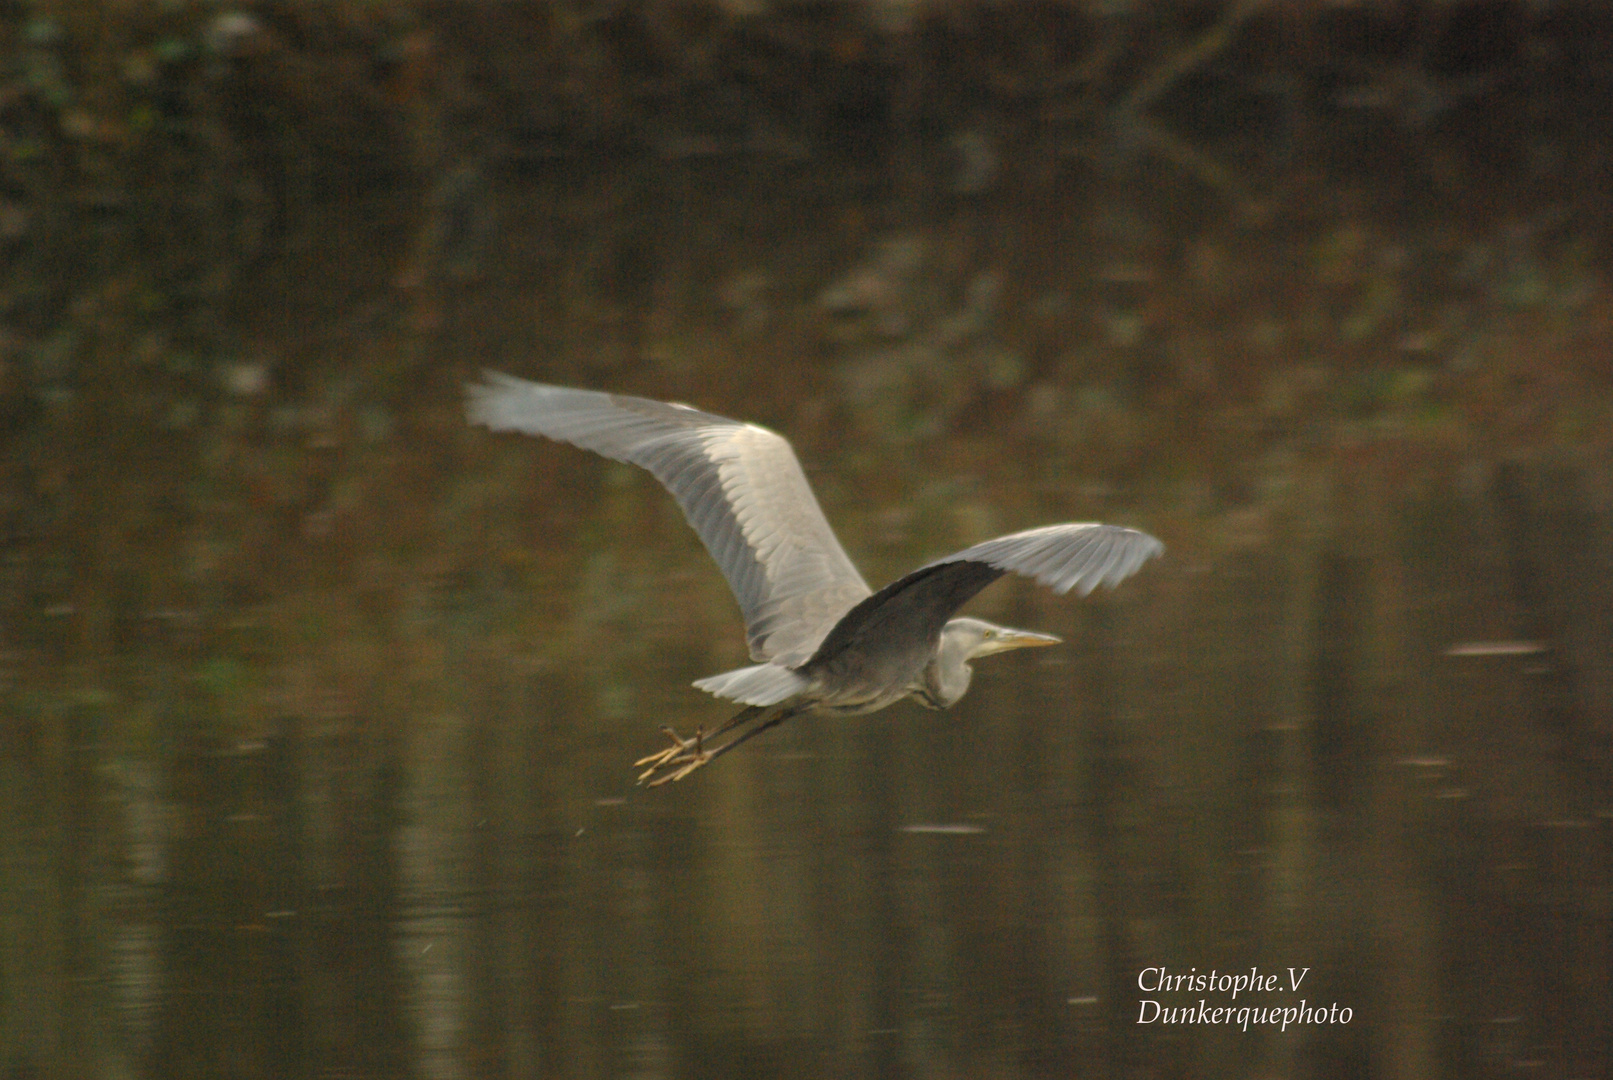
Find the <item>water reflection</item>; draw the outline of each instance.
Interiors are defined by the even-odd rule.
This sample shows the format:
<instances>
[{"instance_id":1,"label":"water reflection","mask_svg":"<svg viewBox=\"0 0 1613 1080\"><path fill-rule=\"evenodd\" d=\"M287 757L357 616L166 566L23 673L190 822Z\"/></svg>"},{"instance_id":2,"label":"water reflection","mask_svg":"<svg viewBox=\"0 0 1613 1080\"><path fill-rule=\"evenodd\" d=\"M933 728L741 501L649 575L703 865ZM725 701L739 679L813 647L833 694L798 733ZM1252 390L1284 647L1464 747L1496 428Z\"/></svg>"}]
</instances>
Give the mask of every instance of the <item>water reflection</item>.
<instances>
[{"instance_id":1,"label":"water reflection","mask_svg":"<svg viewBox=\"0 0 1613 1080\"><path fill-rule=\"evenodd\" d=\"M662 602L654 575L613 602L609 634L584 634L588 659L452 621L429 631L451 658L390 717L286 718L258 739L226 735L200 698L152 721L157 738L133 744L108 702L35 706L32 736L5 759L12 1046L96 1073L523 1075L1058 1075L1074 1061L1093 1072L1348 1073L1385 1054L1407 1073L1452 1063L1482 1071L1531 1060L1591 1060L1597 1052L1561 1019L1592 1029L1602 986L1578 958L1602 918L1586 874L1609 818L1574 778L1560 659L1533 640L1468 636L1514 620L1516 557L1537 589L1555 578L1552 549L1518 553L1490 499L1439 492L1379 507L1392 546L1316 547L1301 528L1271 527L1261 548L1220 556L1192 551L1131 591L1076 604L1010 586L988 601L994 614L1064 634L1062 655L1012 657L947 714L912 709L787 725L695 780L653 793L634 788L627 766L664 718L696 719L716 708L682 684L706 670L704 604L660 626L636 614ZM1307 1002L1351 1008L1357 1020L1286 1032L1140 1025L1138 972L1153 965L1200 971L1309 969ZM591 587L559 577L520 596L550 617ZM630 556L676 569L702 556L671 532ZM580 523L601 513L595 490L579 485L570 511ZM1552 479L1519 474L1528 516ZM617 633L625 658L597 653Z\"/></svg>"}]
</instances>

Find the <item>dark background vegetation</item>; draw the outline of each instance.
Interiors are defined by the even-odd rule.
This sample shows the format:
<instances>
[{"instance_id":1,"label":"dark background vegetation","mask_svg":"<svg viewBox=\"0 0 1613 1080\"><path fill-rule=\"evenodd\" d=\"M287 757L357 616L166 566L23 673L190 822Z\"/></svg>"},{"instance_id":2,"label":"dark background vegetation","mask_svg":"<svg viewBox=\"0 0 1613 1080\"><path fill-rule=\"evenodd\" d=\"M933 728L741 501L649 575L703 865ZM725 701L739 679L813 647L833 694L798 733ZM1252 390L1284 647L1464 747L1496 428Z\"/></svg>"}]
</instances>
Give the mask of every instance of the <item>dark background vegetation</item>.
<instances>
[{"instance_id":1,"label":"dark background vegetation","mask_svg":"<svg viewBox=\"0 0 1613 1080\"><path fill-rule=\"evenodd\" d=\"M25 1076L1605 1076L1610 1064L1613 559L1613 10L1588 2L1127 2L176 3L0 3L0 1071ZM1077 603L1014 582L982 596L977 611L1066 636L1067 647L994 662L954 711L792 723L679 786L638 792L626 763L658 746L657 726L722 719L687 682L744 660L733 602L669 499L647 478L568 449L466 429L460 387L481 368L691 402L788 433L849 550L874 583L993 533L1057 520L1108 519L1155 531L1169 552L1115 594ZM1351 1007L1351 1024L1248 1033L1136 1024L1141 968L1311 970L1312 1001Z\"/></svg>"}]
</instances>

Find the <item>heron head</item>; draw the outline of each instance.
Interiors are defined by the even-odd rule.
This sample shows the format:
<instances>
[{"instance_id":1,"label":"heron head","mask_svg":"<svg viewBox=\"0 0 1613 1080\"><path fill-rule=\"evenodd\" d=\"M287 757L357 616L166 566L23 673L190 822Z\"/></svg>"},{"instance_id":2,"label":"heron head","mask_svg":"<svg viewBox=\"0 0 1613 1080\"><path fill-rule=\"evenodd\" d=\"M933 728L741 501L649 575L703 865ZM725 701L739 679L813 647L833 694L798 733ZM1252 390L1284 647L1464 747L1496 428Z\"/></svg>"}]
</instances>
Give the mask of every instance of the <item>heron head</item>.
<instances>
[{"instance_id":1,"label":"heron head","mask_svg":"<svg viewBox=\"0 0 1613 1080\"><path fill-rule=\"evenodd\" d=\"M962 647L961 651L964 661L1021 648L1048 646L1061 643L1062 639L1054 635L1000 626L984 620L967 617L951 619L943 630L946 636L954 638Z\"/></svg>"}]
</instances>

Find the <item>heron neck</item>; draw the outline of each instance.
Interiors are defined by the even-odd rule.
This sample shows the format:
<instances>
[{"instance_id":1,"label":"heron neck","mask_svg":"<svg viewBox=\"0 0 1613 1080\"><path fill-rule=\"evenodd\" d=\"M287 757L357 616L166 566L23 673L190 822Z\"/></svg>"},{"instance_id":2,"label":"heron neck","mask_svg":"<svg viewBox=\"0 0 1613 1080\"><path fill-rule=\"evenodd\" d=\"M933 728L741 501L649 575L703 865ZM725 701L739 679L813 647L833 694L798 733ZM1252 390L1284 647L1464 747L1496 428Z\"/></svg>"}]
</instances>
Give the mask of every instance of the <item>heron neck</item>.
<instances>
[{"instance_id":1,"label":"heron neck","mask_svg":"<svg viewBox=\"0 0 1613 1080\"><path fill-rule=\"evenodd\" d=\"M973 671L967 662L966 643L943 630L935 656L925 670L925 681L928 698L939 708L948 707L961 698L968 689Z\"/></svg>"}]
</instances>

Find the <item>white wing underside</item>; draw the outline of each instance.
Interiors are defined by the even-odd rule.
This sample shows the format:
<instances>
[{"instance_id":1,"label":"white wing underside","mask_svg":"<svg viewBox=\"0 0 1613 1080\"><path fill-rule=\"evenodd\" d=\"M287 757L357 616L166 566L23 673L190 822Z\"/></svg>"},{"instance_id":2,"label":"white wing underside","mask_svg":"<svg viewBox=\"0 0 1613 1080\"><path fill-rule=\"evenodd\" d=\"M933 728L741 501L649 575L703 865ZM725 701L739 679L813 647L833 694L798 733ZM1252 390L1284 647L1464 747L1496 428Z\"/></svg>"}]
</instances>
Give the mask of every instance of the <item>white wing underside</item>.
<instances>
[{"instance_id":1,"label":"white wing underside","mask_svg":"<svg viewBox=\"0 0 1613 1080\"><path fill-rule=\"evenodd\" d=\"M808 659L842 615L872 593L834 536L787 440L768 429L680 406L629 396L550 386L487 371L484 383L468 386L468 418L497 431L516 431L560 440L649 470L672 494L727 579L745 618L751 658L792 667Z\"/></svg>"}]
</instances>

